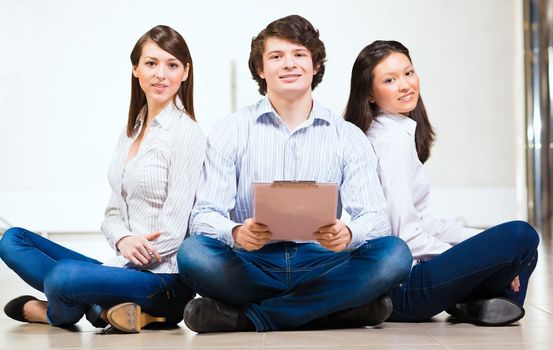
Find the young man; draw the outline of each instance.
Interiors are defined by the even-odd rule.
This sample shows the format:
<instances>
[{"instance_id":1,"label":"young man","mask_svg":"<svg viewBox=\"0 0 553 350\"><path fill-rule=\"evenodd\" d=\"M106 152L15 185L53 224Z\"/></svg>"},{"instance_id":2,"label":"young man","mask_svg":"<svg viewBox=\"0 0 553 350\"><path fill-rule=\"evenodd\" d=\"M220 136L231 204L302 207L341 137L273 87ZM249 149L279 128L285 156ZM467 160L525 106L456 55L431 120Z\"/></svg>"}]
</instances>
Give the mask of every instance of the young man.
<instances>
[{"instance_id":1,"label":"young man","mask_svg":"<svg viewBox=\"0 0 553 350\"><path fill-rule=\"evenodd\" d=\"M187 326L197 332L243 331L252 330L263 331L311 327L348 327L379 324L391 314L391 301L384 294L407 277L411 266L411 256L407 247L400 239L390 236L390 228L385 212L385 203L376 172L376 158L366 136L355 127L313 100L311 91L322 79L324 73L325 49L318 32L305 18L293 15L272 22L252 40L249 67L261 94L268 95L256 104L234 113L215 126L209 137L203 180L190 221L191 237L185 240L178 254L179 270L184 281L203 297L190 302L185 309L184 318ZM341 204L352 217L348 225L338 219L333 225L322 227L314 235L313 243L273 242L268 227L252 222L252 181L269 182L277 180L331 182L339 185Z\"/></svg>"}]
</instances>

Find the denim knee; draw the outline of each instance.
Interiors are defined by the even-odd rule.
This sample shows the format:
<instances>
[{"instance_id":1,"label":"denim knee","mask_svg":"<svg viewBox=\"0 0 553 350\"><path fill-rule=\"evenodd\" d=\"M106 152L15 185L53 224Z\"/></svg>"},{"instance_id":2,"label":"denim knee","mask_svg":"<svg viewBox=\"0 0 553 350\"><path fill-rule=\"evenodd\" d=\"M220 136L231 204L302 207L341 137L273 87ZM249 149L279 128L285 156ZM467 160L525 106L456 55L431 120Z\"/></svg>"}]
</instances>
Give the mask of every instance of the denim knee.
<instances>
[{"instance_id":1,"label":"denim knee","mask_svg":"<svg viewBox=\"0 0 553 350\"><path fill-rule=\"evenodd\" d=\"M73 288L78 288L79 283L77 278L82 278L86 273L79 269L75 261L71 260L60 260L50 272L46 276L44 280L44 292L48 299L54 296L58 296L58 297L70 295Z\"/></svg>"},{"instance_id":2,"label":"denim knee","mask_svg":"<svg viewBox=\"0 0 553 350\"><path fill-rule=\"evenodd\" d=\"M22 228L18 227L13 227L4 232L2 239L0 241L0 257L9 267L12 260L17 259L15 247L22 241L25 234L26 230Z\"/></svg>"},{"instance_id":3,"label":"denim knee","mask_svg":"<svg viewBox=\"0 0 553 350\"><path fill-rule=\"evenodd\" d=\"M60 260L46 276L44 280L44 293L48 301L49 305L47 313L48 321L55 326L63 326L75 324L83 316L84 310L80 313L69 312L63 307L68 306L74 306L74 298L83 288L80 279L86 278L86 272L79 268L77 261L71 260Z\"/></svg>"},{"instance_id":4,"label":"denim knee","mask_svg":"<svg viewBox=\"0 0 553 350\"><path fill-rule=\"evenodd\" d=\"M196 236L190 236L185 239L181 244L177 253L177 264L180 277L181 275L181 280L185 281L186 276L185 272L189 271L191 268L191 261L193 261L193 257L189 256L195 251L194 246L195 245L194 241Z\"/></svg>"},{"instance_id":5,"label":"denim knee","mask_svg":"<svg viewBox=\"0 0 553 350\"><path fill-rule=\"evenodd\" d=\"M380 253L374 262L376 265L376 275L371 276L376 279L381 285L385 286L389 289L391 289L403 282L408 278L411 268L413 259L409 248L403 240L395 236L386 236L375 240L367 242L367 247L372 248L379 247Z\"/></svg>"},{"instance_id":6,"label":"denim knee","mask_svg":"<svg viewBox=\"0 0 553 350\"><path fill-rule=\"evenodd\" d=\"M537 249L540 240L538 234L532 226L526 222L517 220L504 223L494 227L484 232L484 233L493 235L492 237L499 242L498 246L503 248L508 256L516 260L523 260L537 255Z\"/></svg>"},{"instance_id":7,"label":"denim knee","mask_svg":"<svg viewBox=\"0 0 553 350\"><path fill-rule=\"evenodd\" d=\"M409 277L413 262L413 258L409 247L403 240L395 236L389 236L390 243L389 254L387 258L387 262L385 270L388 272L390 283L397 285L405 281Z\"/></svg>"},{"instance_id":8,"label":"denim knee","mask_svg":"<svg viewBox=\"0 0 553 350\"><path fill-rule=\"evenodd\" d=\"M516 220L518 221L512 221L505 224L508 225L510 237L513 242L513 245L521 247L524 247L528 250L532 251L537 249L540 240L537 232L531 225L524 221Z\"/></svg>"},{"instance_id":9,"label":"denim knee","mask_svg":"<svg viewBox=\"0 0 553 350\"><path fill-rule=\"evenodd\" d=\"M183 241L177 254L177 261L179 273L184 282L190 285L191 280L195 280L203 276L209 278L218 275L220 272L214 259L211 259L211 250L208 245L219 242L215 240L201 235L195 235L189 237Z\"/></svg>"},{"instance_id":10,"label":"denim knee","mask_svg":"<svg viewBox=\"0 0 553 350\"><path fill-rule=\"evenodd\" d=\"M412 256L409 248L402 240L394 236L386 236L375 240L367 241L361 249L365 251L361 253L368 259L367 263L371 264L372 268L366 269L366 273L367 288L375 288L377 286L383 290L388 291L392 289L408 278L412 264Z\"/></svg>"}]
</instances>

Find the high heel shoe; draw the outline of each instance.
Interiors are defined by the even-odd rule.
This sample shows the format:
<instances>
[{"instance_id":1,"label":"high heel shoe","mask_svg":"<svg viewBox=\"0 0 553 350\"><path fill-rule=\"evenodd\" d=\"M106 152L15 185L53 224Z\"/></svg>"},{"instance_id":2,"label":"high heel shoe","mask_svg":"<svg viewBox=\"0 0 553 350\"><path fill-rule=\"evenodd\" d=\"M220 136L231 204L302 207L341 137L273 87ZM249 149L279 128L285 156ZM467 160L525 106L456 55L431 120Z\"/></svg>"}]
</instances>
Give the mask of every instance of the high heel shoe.
<instances>
[{"instance_id":1,"label":"high heel shoe","mask_svg":"<svg viewBox=\"0 0 553 350\"><path fill-rule=\"evenodd\" d=\"M143 327L153 322L166 322L166 317L155 317L141 311L141 306L131 302L127 302L113 306L107 312L107 318L110 325L123 332L130 333L139 333Z\"/></svg>"},{"instance_id":2,"label":"high heel shoe","mask_svg":"<svg viewBox=\"0 0 553 350\"><path fill-rule=\"evenodd\" d=\"M30 301L34 300L38 300L35 296L25 295L16 298L10 301L5 305L4 309L4 313L9 317L15 320L22 322L30 322L25 318L23 309L25 304Z\"/></svg>"}]
</instances>

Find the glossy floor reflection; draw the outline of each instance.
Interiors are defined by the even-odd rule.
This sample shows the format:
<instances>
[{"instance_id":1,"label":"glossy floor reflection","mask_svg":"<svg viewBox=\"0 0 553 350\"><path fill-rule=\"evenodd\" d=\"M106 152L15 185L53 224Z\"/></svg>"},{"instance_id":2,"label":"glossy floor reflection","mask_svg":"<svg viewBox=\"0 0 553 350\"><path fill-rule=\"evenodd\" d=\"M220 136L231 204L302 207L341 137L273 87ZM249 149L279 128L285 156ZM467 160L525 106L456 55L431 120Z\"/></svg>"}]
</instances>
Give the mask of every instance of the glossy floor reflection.
<instances>
[{"instance_id":1,"label":"glossy floor reflection","mask_svg":"<svg viewBox=\"0 0 553 350\"><path fill-rule=\"evenodd\" d=\"M452 324L447 321L447 314L443 313L434 318L432 322L414 324L386 323L374 328L326 331L213 334L198 335L188 329L181 323L178 328L167 330L144 330L139 334L101 334L100 330L94 328L84 319L71 329L63 329L44 325L19 323L0 313L0 349L193 349L269 349L276 350L293 349L297 350L318 349L469 349L550 349L553 341L553 264L551 242L543 242L540 246L540 260L531 281L526 306L526 316L514 326L495 328L481 327L465 324ZM63 235L51 238L71 248L92 256L104 261L111 254L101 235L90 235L78 238L74 236ZM42 294L29 287L1 262L0 264L0 306L19 294L30 294L43 298Z\"/></svg>"}]
</instances>

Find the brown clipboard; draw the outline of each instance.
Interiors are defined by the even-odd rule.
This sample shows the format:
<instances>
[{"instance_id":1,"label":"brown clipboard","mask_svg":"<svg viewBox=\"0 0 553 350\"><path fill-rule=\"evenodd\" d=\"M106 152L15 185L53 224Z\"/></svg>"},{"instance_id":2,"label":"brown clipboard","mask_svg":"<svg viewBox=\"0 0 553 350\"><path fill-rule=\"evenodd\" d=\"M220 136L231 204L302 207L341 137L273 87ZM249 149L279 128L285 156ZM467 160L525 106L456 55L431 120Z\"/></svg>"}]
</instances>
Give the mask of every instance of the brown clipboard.
<instances>
[{"instance_id":1,"label":"brown clipboard","mask_svg":"<svg viewBox=\"0 0 553 350\"><path fill-rule=\"evenodd\" d=\"M336 223L338 199L338 186L334 183L317 183L313 181L276 181L271 183L254 182L252 186L253 198L253 221L267 226L272 234L272 240L291 241L311 241L315 239L313 235L320 227Z\"/></svg>"}]
</instances>

